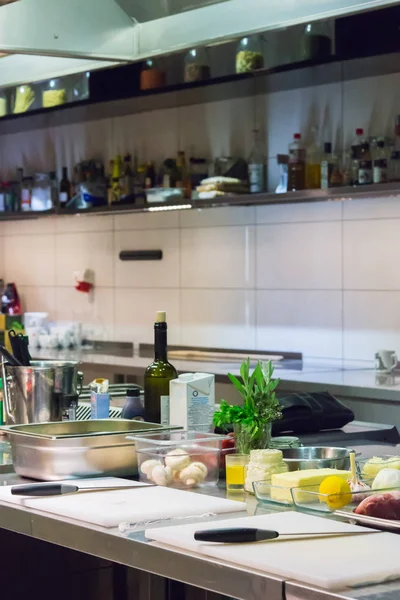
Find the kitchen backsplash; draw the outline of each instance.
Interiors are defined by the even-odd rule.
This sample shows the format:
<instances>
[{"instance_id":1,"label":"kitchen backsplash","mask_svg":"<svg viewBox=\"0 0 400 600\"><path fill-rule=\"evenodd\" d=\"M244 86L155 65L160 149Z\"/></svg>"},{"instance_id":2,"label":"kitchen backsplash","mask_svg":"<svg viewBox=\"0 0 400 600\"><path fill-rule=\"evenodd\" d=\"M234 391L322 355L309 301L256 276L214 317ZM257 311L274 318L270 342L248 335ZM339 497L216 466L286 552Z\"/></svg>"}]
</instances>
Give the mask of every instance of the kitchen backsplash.
<instances>
[{"instance_id":1,"label":"kitchen backsplash","mask_svg":"<svg viewBox=\"0 0 400 600\"><path fill-rule=\"evenodd\" d=\"M400 350L400 277L396 269L396 257L400 249L400 201L394 197L362 200L278 206L225 208L162 214L58 217L0 224L4 277L17 281L25 309L48 311L53 318L60 320L71 319L83 321L88 334L97 338L151 342L155 310L167 310L170 343L199 346L300 351L309 357L372 359L374 352L381 347ZM117 256L122 249L162 249L164 257L160 262L121 262ZM95 272L96 288L92 301L74 289L74 273L91 267Z\"/></svg>"},{"instance_id":2,"label":"kitchen backsplash","mask_svg":"<svg viewBox=\"0 0 400 600\"><path fill-rule=\"evenodd\" d=\"M387 197L365 200L277 206L223 208L175 213L58 217L0 223L0 244L4 279L17 281L26 310L48 311L55 320L83 320L88 334L97 338L151 342L155 310L167 310L170 342L198 346L301 351L308 357L372 359L375 351L382 347L400 351L400 276L397 271L397 254L400 250L400 199ZM278 181L276 154L286 150L294 132L308 132L312 123L319 123L321 141L332 139L337 149L349 144L356 127L363 127L369 135L393 134L394 116L400 112L400 73L222 101L4 135L0 139L1 170L13 170L23 164L29 171L47 169L50 163L71 165L85 156L109 155L128 150L159 161L193 145L197 155L249 154L252 130L256 125L267 133L269 189L274 190ZM74 273L90 267L95 273L96 288L92 302L84 295L74 290ZM119 250L162 249L164 260L155 262L120 262Z\"/></svg>"}]
</instances>

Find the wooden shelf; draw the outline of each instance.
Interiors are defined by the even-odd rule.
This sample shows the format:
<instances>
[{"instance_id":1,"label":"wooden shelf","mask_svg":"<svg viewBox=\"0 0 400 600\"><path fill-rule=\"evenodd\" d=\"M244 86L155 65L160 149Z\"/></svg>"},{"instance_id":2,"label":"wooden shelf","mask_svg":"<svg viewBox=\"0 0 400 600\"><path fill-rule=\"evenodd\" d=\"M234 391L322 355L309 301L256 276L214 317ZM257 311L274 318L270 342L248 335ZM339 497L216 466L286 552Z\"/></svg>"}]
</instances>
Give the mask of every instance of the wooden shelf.
<instances>
[{"instance_id":1,"label":"wooden shelf","mask_svg":"<svg viewBox=\"0 0 400 600\"><path fill-rule=\"evenodd\" d=\"M366 199L372 197L393 197L400 198L400 182L384 184L377 184L362 186L353 186L333 188L326 190L306 190L282 194L268 193L219 197L211 200L186 200L179 202L170 202L133 205L104 206L78 210L66 209L52 210L40 212L0 213L0 221L10 221L43 218L55 215L63 216L82 215L94 215L130 214L142 212L162 211L190 209L207 209L226 206L254 206L308 203L326 201L346 201Z\"/></svg>"}]
</instances>

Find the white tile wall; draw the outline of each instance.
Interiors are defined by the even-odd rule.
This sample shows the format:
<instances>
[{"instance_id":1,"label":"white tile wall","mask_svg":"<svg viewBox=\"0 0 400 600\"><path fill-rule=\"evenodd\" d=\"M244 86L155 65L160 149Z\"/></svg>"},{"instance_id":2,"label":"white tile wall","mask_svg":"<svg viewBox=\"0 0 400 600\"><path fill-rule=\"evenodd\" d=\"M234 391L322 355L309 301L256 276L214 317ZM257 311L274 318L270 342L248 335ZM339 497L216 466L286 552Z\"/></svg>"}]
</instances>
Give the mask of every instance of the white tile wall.
<instances>
[{"instance_id":1,"label":"white tile wall","mask_svg":"<svg viewBox=\"0 0 400 600\"><path fill-rule=\"evenodd\" d=\"M341 291L287 291L259 290L257 294L257 349L264 350L303 352L307 356L330 358L342 358L342 333L341 329L342 315L342 304Z\"/></svg>"},{"instance_id":2,"label":"white tile wall","mask_svg":"<svg viewBox=\"0 0 400 600\"><path fill-rule=\"evenodd\" d=\"M185 229L181 229L181 284L183 288L255 288L255 228L250 226L242 226L240 227L217 227Z\"/></svg>"},{"instance_id":3,"label":"white tile wall","mask_svg":"<svg viewBox=\"0 0 400 600\"><path fill-rule=\"evenodd\" d=\"M350 201L278 206L221 208L169 214L58 217L0 224L0 265L4 279L17 282L25 309L49 311L53 318L82 320L88 333L99 338L151 342L154 313L158 310L167 310L170 343L200 346L299 351L310 357L370 359L380 346L400 351L400 272L398 266L400 251L400 203L397 197ZM319 142L332 140L337 148L351 140L355 127L364 126L370 134L391 133L394 115L400 112L400 74L275 93L126 116L112 119L5 136L0 139L2 174L14 175L16 165L24 165L27 171L71 165L84 156L110 158L114 153L135 152L142 158L160 161L182 149L204 156L227 154L249 155L253 127L264 130L270 189L275 189L279 176L275 154L286 150L294 131L306 132L317 120ZM145 262L120 262L120 250L162 249L163 261ZM89 267L95 271L96 289L90 298L74 290L74 273Z\"/></svg>"},{"instance_id":4,"label":"white tile wall","mask_svg":"<svg viewBox=\"0 0 400 600\"><path fill-rule=\"evenodd\" d=\"M181 289L181 341L182 345L212 347L222 347L235 349L242 348L255 349L255 290L227 290Z\"/></svg>"},{"instance_id":5,"label":"white tile wall","mask_svg":"<svg viewBox=\"0 0 400 600\"><path fill-rule=\"evenodd\" d=\"M341 245L341 222L332 222L302 223L257 226L257 288L280 289L340 289L342 260Z\"/></svg>"}]
</instances>

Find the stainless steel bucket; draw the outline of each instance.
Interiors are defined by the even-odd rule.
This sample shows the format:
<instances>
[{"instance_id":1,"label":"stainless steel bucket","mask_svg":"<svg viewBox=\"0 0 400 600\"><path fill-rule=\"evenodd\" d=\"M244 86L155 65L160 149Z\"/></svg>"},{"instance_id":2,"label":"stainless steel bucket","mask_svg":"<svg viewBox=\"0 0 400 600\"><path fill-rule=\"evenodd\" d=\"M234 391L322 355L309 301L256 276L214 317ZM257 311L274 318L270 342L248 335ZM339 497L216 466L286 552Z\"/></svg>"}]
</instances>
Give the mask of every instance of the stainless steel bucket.
<instances>
[{"instance_id":1,"label":"stainless steel bucket","mask_svg":"<svg viewBox=\"0 0 400 600\"><path fill-rule=\"evenodd\" d=\"M71 361L32 361L30 367L16 367L3 363L4 397L6 420L7 425L35 423L54 421L61 421L65 404L75 398L77 399L80 392L79 386L82 386L82 375L78 370L78 363Z\"/></svg>"}]
</instances>

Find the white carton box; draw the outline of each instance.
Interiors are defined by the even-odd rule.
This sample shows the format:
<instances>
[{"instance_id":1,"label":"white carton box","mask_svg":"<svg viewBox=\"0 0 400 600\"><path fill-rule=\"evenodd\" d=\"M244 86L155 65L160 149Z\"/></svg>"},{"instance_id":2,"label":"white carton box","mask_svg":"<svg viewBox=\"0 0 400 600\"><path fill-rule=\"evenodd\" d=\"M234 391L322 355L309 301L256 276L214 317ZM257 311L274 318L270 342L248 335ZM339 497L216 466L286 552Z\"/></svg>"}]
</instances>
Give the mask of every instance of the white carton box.
<instances>
[{"instance_id":1,"label":"white carton box","mask_svg":"<svg viewBox=\"0 0 400 600\"><path fill-rule=\"evenodd\" d=\"M215 407L215 377L213 374L201 373L187 373L181 375L176 379L170 381L169 420L169 424L181 426L188 431L195 431L210 432L212 429L212 424Z\"/></svg>"}]
</instances>

